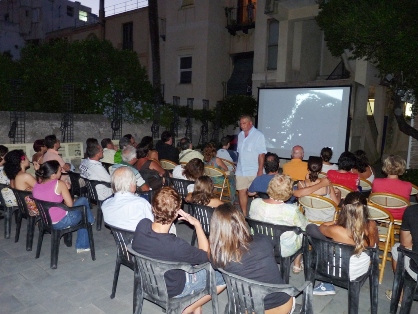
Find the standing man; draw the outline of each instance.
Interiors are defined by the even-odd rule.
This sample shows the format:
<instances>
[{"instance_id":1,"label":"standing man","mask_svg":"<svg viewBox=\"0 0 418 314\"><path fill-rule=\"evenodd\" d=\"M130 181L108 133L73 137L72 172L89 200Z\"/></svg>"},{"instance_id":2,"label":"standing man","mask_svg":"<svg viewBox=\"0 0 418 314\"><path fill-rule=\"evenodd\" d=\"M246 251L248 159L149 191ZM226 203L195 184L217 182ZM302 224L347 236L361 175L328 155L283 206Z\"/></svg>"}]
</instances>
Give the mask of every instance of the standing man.
<instances>
[{"instance_id":1,"label":"standing man","mask_svg":"<svg viewBox=\"0 0 418 314\"><path fill-rule=\"evenodd\" d=\"M247 216L247 209L248 197L247 192L249 187L256 176L261 176L263 173L264 160L266 152L265 139L263 134L254 127L250 116L245 115L240 118L240 125L241 131L238 136L238 141L237 150L239 154L237 167L236 170L236 189L238 190L240 206L245 216Z\"/></svg>"}]
</instances>

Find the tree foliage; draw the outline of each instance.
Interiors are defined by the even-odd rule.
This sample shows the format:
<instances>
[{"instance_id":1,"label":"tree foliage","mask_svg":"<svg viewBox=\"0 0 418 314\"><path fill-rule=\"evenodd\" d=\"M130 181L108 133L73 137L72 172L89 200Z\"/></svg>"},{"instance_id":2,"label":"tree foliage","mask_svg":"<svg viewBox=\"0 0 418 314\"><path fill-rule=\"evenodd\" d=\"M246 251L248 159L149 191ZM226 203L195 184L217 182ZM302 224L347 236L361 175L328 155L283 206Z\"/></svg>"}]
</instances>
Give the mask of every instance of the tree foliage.
<instances>
[{"instance_id":1,"label":"tree foliage","mask_svg":"<svg viewBox=\"0 0 418 314\"><path fill-rule=\"evenodd\" d=\"M22 81L22 90L26 111L62 112L62 94L63 86L67 84L74 86L75 96L75 105L74 112L79 113L103 113L109 116L110 109L114 102L116 90L122 92L125 112L125 120L131 121L141 119L146 106L150 106L152 102L153 91L147 77L145 69L140 64L137 54L131 51L115 49L110 42L95 39L72 42L61 40L36 46L29 45L21 50L21 59L14 64L17 70L13 73ZM9 103L0 100L3 111L8 109ZM4 62L0 60L0 73L4 68ZM0 85L4 81L0 79Z\"/></svg>"},{"instance_id":2,"label":"tree foliage","mask_svg":"<svg viewBox=\"0 0 418 314\"><path fill-rule=\"evenodd\" d=\"M416 55L418 48L418 25L415 21L415 16L418 11L418 1L402 0L331 0L325 1L319 1L320 12L316 19L319 26L324 32L328 47L333 56L339 56L346 50L350 51L353 59L365 59L371 62L380 72L382 78L390 74L394 77L391 87L394 89L411 90L413 95L418 95L418 59ZM418 105L414 97L408 101L413 103L413 112L418 114ZM406 123L403 116L399 114L399 110L395 113L398 123ZM411 130L404 124L404 129L399 125L403 132ZM400 106L400 100L395 101L395 106Z\"/></svg>"}]
</instances>

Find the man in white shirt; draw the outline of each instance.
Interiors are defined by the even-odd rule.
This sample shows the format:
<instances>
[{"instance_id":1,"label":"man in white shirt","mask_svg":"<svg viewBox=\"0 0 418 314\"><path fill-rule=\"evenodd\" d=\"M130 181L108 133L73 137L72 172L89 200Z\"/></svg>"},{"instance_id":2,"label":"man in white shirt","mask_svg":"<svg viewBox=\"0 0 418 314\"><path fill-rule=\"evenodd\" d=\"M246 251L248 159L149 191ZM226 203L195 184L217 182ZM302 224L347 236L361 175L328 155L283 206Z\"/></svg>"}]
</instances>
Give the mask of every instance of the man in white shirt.
<instances>
[{"instance_id":1,"label":"man in white shirt","mask_svg":"<svg viewBox=\"0 0 418 314\"><path fill-rule=\"evenodd\" d=\"M100 161L105 163L114 164L114 156L116 152L115 146L110 138L105 138L101 140L101 145L103 149L103 157Z\"/></svg>"},{"instance_id":2,"label":"man in white shirt","mask_svg":"<svg viewBox=\"0 0 418 314\"><path fill-rule=\"evenodd\" d=\"M256 176L261 176L263 173L264 160L266 152L265 139L263 134L254 127L250 116L245 115L240 118L240 123L241 131L238 136L238 144L237 149L239 156L236 171L236 189L238 190L240 207L246 217L247 211L248 197L247 192L249 187Z\"/></svg>"},{"instance_id":3,"label":"man in white shirt","mask_svg":"<svg viewBox=\"0 0 418 314\"><path fill-rule=\"evenodd\" d=\"M134 194L136 190L136 180L135 175L130 167L119 167L112 173L111 182L114 196L105 201L102 205L103 216L106 223L115 227L128 230L135 231L137 225L142 218L147 218L154 222L154 217L151 210L151 206L145 199Z\"/></svg>"},{"instance_id":4,"label":"man in white shirt","mask_svg":"<svg viewBox=\"0 0 418 314\"><path fill-rule=\"evenodd\" d=\"M99 160L103 157L103 150L100 145L96 143L92 143L88 145L86 152L88 157L89 158L83 159L79 167L80 171L81 177L91 180L102 181L110 183L110 176L106 169L104 168ZM99 200L103 200L112 195L112 190L104 185L101 184L96 186L96 190L98 195Z\"/></svg>"}]
</instances>

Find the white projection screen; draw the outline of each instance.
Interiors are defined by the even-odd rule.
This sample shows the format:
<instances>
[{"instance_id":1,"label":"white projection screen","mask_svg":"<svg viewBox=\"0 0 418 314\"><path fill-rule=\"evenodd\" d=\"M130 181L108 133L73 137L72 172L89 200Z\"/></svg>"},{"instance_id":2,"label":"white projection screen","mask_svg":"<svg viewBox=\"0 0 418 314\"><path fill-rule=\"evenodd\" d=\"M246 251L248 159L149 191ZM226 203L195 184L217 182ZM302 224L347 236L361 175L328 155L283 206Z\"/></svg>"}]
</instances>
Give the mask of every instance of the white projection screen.
<instances>
[{"instance_id":1,"label":"white projection screen","mask_svg":"<svg viewBox=\"0 0 418 314\"><path fill-rule=\"evenodd\" d=\"M265 135L267 151L276 152L280 158L290 158L292 146L299 145L304 147L304 159L307 160L311 156L319 156L322 147L332 147L333 154L332 162L336 163L340 154L348 149L349 115L349 109L351 90L351 86L334 86L328 87L282 88L260 88L258 96L258 115L257 128Z\"/></svg>"}]
</instances>

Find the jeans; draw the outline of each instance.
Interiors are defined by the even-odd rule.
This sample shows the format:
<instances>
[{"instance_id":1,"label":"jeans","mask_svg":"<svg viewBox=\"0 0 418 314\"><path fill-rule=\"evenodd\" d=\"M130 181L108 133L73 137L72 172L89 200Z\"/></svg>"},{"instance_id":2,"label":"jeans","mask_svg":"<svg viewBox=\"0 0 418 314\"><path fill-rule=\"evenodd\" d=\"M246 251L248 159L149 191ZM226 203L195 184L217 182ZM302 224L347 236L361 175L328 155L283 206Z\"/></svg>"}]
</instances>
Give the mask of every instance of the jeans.
<instances>
[{"instance_id":1,"label":"jeans","mask_svg":"<svg viewBox=\"0 0 418 314\"><path fill-rule=\"evenodd\" d=\"M203 269L195 273L189 273L185 272L186 278L186 282L183 290L182 293L174 297L174 298L178 298L197 293L203 290L206 286L206 271L207 270ZM225 285L225 283L222 275L219 271L215 271L216 282L216 286L221 286Z\"/></svg>"},{"instance_id":2,"label":"jeans","mask_svg":"<svg viewBox=\"0 0 418 314\"><path fill-rule=\"evenodd\" d=\"M81 220L82 214L80 210L74 211L68 211L66 216L54 225L53 226L54 229L62 229L74 226L78 224ZM77 230L76 249L85 249L90 247L89 243L89 239L87 229L82 228ZM87 218L89 223L94 223L94 217L91 211L88 201L85 197L80 197L74 202L73 206L79 206L84 205L87 209Z\"/></svg>"}]
</instances>

